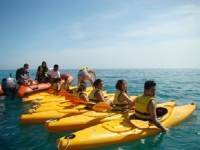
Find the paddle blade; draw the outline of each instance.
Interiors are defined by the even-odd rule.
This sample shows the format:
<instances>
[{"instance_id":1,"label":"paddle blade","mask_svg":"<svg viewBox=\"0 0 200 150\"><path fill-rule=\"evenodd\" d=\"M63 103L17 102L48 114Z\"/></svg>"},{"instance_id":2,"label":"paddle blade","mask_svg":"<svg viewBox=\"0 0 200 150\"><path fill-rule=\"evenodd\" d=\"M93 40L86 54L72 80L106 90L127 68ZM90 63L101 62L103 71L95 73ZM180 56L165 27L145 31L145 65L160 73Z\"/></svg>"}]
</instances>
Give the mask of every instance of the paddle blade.
<instances>
[{"instance_id":1,"label":"paddle blade","mask_svg":"<svg viewBox=\"0 0 200 150\"><path fill-rule=\"evenodd\" d=\"M94 110L100 112L105 112L111 110L112 108L108 103L104 102L100 102L96 104L91 108Z\"/></svg>"},{"instance_id":2,"label":"paddle blade","mask_svg":"<svg viewBox=\"0 0 200 150\"><path fill-rule=\"evenodd\" d=\"M72 103L77 105L81 104L85 104L86 102L85 101L80 99L80 98L77 97L72 94L68 93L65 94L65 99L70 101Z\"/></svg>"},{"instance_id":3,"label":"paddle blade","mask_svg":"<svg viewBox=\"0 0 200 150\"><path fill-rule=\"evenodd\" d=\"M59 95L61 96L65 96L66 95L66 91L65 90L61 90L60 92L59 90Z\"/></svg>"}]
</instances>

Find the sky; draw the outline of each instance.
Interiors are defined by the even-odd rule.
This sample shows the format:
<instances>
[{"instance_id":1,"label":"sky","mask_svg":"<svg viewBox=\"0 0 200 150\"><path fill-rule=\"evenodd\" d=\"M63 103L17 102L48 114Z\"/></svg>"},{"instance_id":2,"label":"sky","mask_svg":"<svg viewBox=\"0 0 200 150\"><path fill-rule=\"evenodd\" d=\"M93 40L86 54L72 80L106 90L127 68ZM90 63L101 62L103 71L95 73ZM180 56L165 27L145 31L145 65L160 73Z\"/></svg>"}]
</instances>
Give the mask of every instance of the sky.
<instances>
[{"instance_id":1,"label":"sky","mask_svg":"<svg viewBox=\"0 0 200 150\"><path fill-rule=\"evenodd\" d=\"M44 59L50 68L55 64L59 64L60 68L67 69L76 69L86 66L91 68L102 69L145 68L200 68L200 0L133 0L0 0L0 69L15 69L20 67L25 63L29 63L31 69L35 69Z\"/></svg>"}]
</instances>

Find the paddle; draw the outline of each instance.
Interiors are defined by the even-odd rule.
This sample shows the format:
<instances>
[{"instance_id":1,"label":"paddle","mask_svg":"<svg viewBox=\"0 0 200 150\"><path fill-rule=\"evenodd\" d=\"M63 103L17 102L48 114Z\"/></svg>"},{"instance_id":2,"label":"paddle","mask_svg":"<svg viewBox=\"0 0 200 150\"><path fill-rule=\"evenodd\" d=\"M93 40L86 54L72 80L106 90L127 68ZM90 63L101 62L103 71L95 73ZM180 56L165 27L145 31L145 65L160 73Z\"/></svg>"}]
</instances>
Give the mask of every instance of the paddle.
<instances>
[{"instance_id":1,"label":"paddle","mask_svg":"<svg viewBox=\"0 0 200 150\"><path fill-rule=\"evenodd\" d=\"M105 112L111 110L112 108L108 103L104 102L100 102L96 104L92 107L93 110L101 112Z\"/></svg>"},{"instance_id":2,"label":"paddle","mask_svg":"<svg viewBox=\"0 0 200 150\"><path fill-rule=\"evenodd\" d=\"M76 105L84 104L88 103L86 101L82 100L79 98L75 96L74 95L67 92L66 91L65 98L65 99L70 101L72 103Z\"/></svg>"},{"instance_id":3,"label":"paddle","mask_svg":"<svg viewBox=\"0 0 200 150\"><path fill-rule=\"evenodd\" d=\"M77 97L72 94L68 93L67 94L66 92L65 99L70 101L72 103L76 105L84 104L84 105L88 106L93 110L101 112L105 112L112 109L112 108L109 104L105 102L101 102L97 103L97 104L85 101Z\"/></svg>"}]
</instances>

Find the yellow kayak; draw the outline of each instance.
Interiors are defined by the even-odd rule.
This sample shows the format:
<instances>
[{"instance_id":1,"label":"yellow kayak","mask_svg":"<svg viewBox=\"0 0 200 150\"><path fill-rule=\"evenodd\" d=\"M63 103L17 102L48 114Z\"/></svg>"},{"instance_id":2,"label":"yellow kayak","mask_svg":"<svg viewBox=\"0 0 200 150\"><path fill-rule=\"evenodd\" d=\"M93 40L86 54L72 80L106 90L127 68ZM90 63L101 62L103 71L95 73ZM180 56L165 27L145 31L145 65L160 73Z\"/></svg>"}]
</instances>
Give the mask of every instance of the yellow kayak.
<instances>
[{"instance_id":1,"label":"yellow kayak","mask_svg":"<svg viewBox=\"0 0 200 150\"><path fill-rule=\"evenodd\" d=\"M46 128L51 132L57 132L71 130L77 130L89 127L93 125L94 125L108 121L109 121L123 117L121 113L107 112L100 112L90 111L79 115L62 118L58 120L51 120L50 122L46 123ZM172 106L176 104L175 101L169 101L171 102L161 103L163 104L158 104L158 106L167 105L172 105Z\"/></svg>"},{"instance_id":2,"label":"yellow kayak","mask_svg":"<svg viewBox=\"0 0 200 150\"><path fill-rule=\"evenodd\" d=\"M48 131L53 132L57 132L71 130L76 130L81 129L104 122L116 119L122 117L121 113L113 112L103 112L89 111L85 113L83 113L79 115L74 116L66 117L56 120L52 120L46 123L46 128L47 126ZM170 104L175 104L175 102L167 102ZM131 96L132 100L133 99L137 96Z\"/></svg>"},{"instance_id":3,"label":"yellow kayak","mask_svg":"<svg viewBox=\"0 0 200 150\"><path fill-rule=\"evenodd\" d=\"M153 135L161 131L155 125L151 124L147 121L135 120L131 120L131 124L129 124L125 123L123 119L118 119L111 121L107 122L81 130L67 137L63 137L58 140L58 148L59 150L63 150L67 148L70 149L82 149L98 147L107 145L112 144L125 142L132 141L139 139L144 138L148 136ZM196 104L186 104L188 105L177 106L165 105L162 107L167 109L167 113L162 117L160 119L162 125L168 128L169 128L178 124L186 119L194 112L196 108Z\"/></svg>"},{"instance_id":4,"label":"yellow kayak","mask_svg":"<svg viewBox=\"0 0 200 150\"><path fill-rule=\"evenodd\" d=\"M22 99L23 102L28 103L36 102L37 103L43 103L55 101L64 100L65 98L65 96L59 95L57 95L51 94L47 92L42 92L44 93L36 93L27 97ZM93 87L87 87L86 92L88 94L91 92L92 88ZM72 86L71 89L75 88L76 87ZM106 93L108 92L104 91L105 94L108 94Z\"/></svg>"},{"instance_id":5,"label":"yellow kayak","mask_svg":"<svg viewBox=\"0 0 200 150\"><path fill-rule=\"evenodd\" d=\"M34 105L32 106L44 107L48 107L56 105L60 106L65 104L68 103L69 103L69 101L64 99L63 100L61 99L57 100L51 101L44 103L33 103Z\"/></svg>"},{"instance_id":6,"label":"yellow kayak","mask_svg":"<svg viewBox=\"0 0 200 150\"><path fill-rule=\"evenodd\" d=\"M42 96L37 95L37 96L25 98L22 99L23 102L28 103L36 102L41 103L55 101L59 100L63 100L66 98L63 96L59 96L51 94L50 95Z\"/></svg>"},{"instance_id":7,"label":"yellow kayak","mask_svg":"<svg viewBox=\"0 0 200 150\"><path fill-rule=\"evenodd\" d=\"M48 102L44 103L40 103L40 105L37 105L33 106L34 108L28 110L29 113L37 112L41 112L53 110L67 109L69 107L71 108L73 105L70 101L66 100L55 100L57 101L50 102L50 101L47 103ZM108 94L106 94L107 98L111 100L113 99L114 94L112 93Z\"/></svg>"},{"instance_id":8,"label":"yellow kayak","mask_svg":"<svg viewBox=\"0 0 200 150\"><path fill-rule=\"evenodd\" d=\"M89 111L87 110L86 110L84 105L78 105L80 106L76 106L72 108L71 108L56 110L55 110L40 112L25 114L22 114L20 118L20 122L23 123L42 123L46 121L46 120L53 119L58 119L60 118L69 116L83 113Z\"/></svg>"},{"instance_id":9,"label":"yellow kayak","mask_svg":"<svg viewBox=\"0 0 200 150\"><path fill-rule=\"evenodd\" d=\"M58 120L52 120L46 123L46 128L51 132L57 132L71 130L77 130L81 129L107 121L113 120L121 117L122 116L121 114L113 113L109 112L111 113L101 112L89 111L82 114L68 117L65 117Z\"/></svg>"},{"instance_id":10,"label":"yellow kayak","mask_svg":"<svg viewBox=\"0 0 200 150\"><path fill-rule=\"evenodd\" d=\"M60 102L53 102L41 105L34 105L33 108L30 109L26 112L30 113L33 113L42 112L55 110L68 109L73 108L74 106L72 103L65 100L66 101Z\"/></svg>"},{"instance_id":11,"label":"yellow kayak","mask_svg":"<svg viewBox=\"0 0 200 150\"><path fill-rule=\"evenodd\" d=\"M75 106L69 104L69 102L64 103L66 104L61 104L61 106L56 106L55 104L37 108L33 110L29 110L29 112L30 113L21 115L20 119L21 123L42 123L46 121L46 120L53 119L58 119L64 117L69 117L69 116L81 114L85 112L90 111L90 110L85 109L85 105L81 105ZM106 95L109 99L113 99L113 94L108 94ZM39 110L38 111L38 112L35 111Z\"/></svg>"}]
</instances>

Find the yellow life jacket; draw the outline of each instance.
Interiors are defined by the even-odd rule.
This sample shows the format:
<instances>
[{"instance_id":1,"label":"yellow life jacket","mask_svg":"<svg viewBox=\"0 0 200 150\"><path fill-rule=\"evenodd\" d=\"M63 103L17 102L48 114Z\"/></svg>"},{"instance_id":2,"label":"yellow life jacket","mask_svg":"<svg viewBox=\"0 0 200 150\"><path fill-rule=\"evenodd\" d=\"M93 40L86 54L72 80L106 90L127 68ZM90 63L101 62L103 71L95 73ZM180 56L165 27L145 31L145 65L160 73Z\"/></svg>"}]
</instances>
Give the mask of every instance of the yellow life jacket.
<instances>
[{"instance_id":1,"label":"yellow life jacket","mask_svg":"<svg viewBox=\"0 0 200 150\"><path fill-rule=\"evenodd\" d=\"M93 89L89 95L88 97L90 101L97 103L97 102L101 102L101 100L96 99L95 95L98 91L102 91L99 89L93 88Z\"/></svg>"},{"instance_id":2,"label":"yellow life jacket","mask_svg":"<svg viewBox=\"0 0 200 150\"><path fill-rule=\"evenodd\" d=\"M150 101L155 100L154 97L147 96L141 95L143 96L138 96L135 100L135 114L137 118L145 119L149 120L147 119L150 119L150 114L148 110L148 105Z\"/></svg>"},{"instance_id":3,"label":"yellow life jacket","mask_svg":"<svg viewBox=\"0 0 200 150\"><path fill-rule=\"evenodd\" d=\"M114 105L117 110L120 109L127 109L128 107L128 102L126 100L120 99L119 98L119 97L122 93L122 91L117 90L114 97L113 103Z\"/></svg>"}]
</instances>

